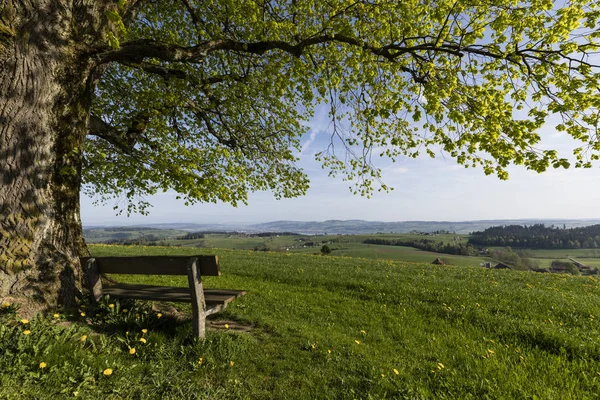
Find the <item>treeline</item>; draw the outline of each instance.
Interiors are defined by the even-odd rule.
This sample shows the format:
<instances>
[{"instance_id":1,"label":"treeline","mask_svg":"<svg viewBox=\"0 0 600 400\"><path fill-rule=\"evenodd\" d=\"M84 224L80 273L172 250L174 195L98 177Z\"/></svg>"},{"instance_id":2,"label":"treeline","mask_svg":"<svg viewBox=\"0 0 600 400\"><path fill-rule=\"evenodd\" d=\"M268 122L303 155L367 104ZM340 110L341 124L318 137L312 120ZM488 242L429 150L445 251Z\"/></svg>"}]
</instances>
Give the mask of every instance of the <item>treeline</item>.
<instances>
[{"instance_id":1,"label":"treeline","mask_svg":"<svg viewBox=\"0 0 600 400\"><path fill-rule=\"evenodd\" d=\"M192 233L189 233L183 236L175 238L178 240L184 240L201 239L205 238L205 232L196 232Z\"/></svg>"},{"instance_id":2,"label":"treeline","mask_svg":"<svg viewBox=\"0 0 600 400\"><path fill-rule=\"evenodd\" d=\"M300 234L292 232L260 232L262 233L247 234L247 236L252 237L263 237L282 236L300 236Z\"/></svg>"},{"instance_id":3,"label":"treeline","mask_svg":"<svg viewBox=\"0 0 600 400\"><path fill-rule=\"evenodd\" d=\"M263 237L286 236L300 236L300 234L291 232L272 232L250 233L231 232L223 231L203 231L201 232L193 232L177 238L177 240L181 240L202 239L208 234L217 235L215 234L224 235L246 237Z\"/></svg>"},{"instance_id":4,"label":"treeline","mask_svg":"<svg viewBox=\"0 0 600 400\"><path fill-rule=\"evenodd\" d=\"M596 225L566 229L552 226L547 228L544 224L536 224L529 226L513 225L492 227L488 228L483 231L473 232L468 243L475 246L502 246L523 247L535 249L567 249L590 248L600 248L600 225Z\"/></svg>"},{"instance_id":5,"label":"treeline","mask_svg":"<svg viewBox=\"0 0 600 400\"><path fill-rule=\"evenodd\" d=\"M140 237L136 238L124 239L115 238L102 242L105 244L130 245L156 246L170 246L170 244L166 243L159 237L151 234L149 235L144 235Z\"/></svg>"},{"instance_id":6,"label":"treeline","mask_svg":"<svg viewBox=\"0 0 600 400\"><path fill-rule=\"evenodd\" d=\"M441 241L437 242L429 239L413 239L409 240L393 239L371 238L363 241L363 243L368 244L396 246L405 246L417 248L422 250L447 254L460 255L475 255L477 254L472 245L461 243L445 243Z\"/></svg>"},{"instance_id":7,"label":"treeline","mask_svg":"<svg viewBox=\"0 0 600 400\"><path fill-rule=\"evenodd\" d=\"M160 228L140 227L130 226L126 226L124 227L119 227L103 228L105 232L117 232L136 231L152 231L163 230Z\"/></svg>"}]
</instances>

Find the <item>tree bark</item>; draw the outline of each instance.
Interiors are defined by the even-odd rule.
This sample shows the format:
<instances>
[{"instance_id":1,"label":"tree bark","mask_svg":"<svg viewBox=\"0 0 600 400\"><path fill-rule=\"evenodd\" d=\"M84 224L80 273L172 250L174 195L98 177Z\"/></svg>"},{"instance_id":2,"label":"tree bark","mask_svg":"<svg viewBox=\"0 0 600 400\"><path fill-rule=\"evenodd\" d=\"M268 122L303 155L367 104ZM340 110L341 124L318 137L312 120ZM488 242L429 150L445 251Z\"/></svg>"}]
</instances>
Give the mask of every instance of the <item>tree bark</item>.
<instances>
[{"instance_id":1,"label":"tree bark","mask_svg":"<svg viewBox=\"0 0 600 400\"><path fill-rule=\"evenodd\" d=\"M87 254L79 212L79 198L83 147L86 134L94 88L94 67L85 54L85 40L97 38L99 13L93 1L23 1L9 0L0 5L0 300L18 303L28 310L36 311L53 308L57 306L74 307L81 288L82 272L78 257Z\"/></svg>"}]
</instances>

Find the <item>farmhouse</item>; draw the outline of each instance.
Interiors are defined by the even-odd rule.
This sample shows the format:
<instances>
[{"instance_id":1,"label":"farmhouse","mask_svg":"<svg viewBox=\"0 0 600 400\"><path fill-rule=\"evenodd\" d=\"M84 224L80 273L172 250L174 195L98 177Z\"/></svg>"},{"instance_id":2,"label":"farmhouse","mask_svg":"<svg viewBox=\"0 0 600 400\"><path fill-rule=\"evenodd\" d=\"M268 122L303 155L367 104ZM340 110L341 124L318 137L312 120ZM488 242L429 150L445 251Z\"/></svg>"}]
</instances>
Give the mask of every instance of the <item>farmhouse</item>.
<instances>
[{"instance_id":1,"label":"farmhouse","mask_svg":"<svg viewBox=\"0 0 600 400\"><path fill-rule=\"evenodd\" d=\"M550 272L557 273L567 273L568 269L567 265L553 264L549 270Z\"/></svg>"}]
</instances>

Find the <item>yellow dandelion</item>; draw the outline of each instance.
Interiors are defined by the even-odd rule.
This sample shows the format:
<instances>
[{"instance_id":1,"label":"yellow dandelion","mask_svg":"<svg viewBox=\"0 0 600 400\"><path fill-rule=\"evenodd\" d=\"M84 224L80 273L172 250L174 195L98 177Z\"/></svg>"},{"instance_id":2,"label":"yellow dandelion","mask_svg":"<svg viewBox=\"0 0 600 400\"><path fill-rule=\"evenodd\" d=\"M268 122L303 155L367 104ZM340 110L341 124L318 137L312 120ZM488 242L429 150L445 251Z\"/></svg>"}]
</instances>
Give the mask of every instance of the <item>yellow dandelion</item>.
<instances>
[{"instance_id":1,"label":"yellow dandelion","mask_svg":"<svg viewBox=\"0 0 600 400\"><path fill-rule=\"evenodd\" d=\"M328 354L331 354L332 352L332 350L330 349L328 349Z\"/></svg>"},{"instance_id":2,"label":"yellow dandelion","mask_svg":"<svg viewBox=\"0 0 600 400\"><path fill-rule=\"evenodd\" d=\"M366 335L366 331L364 330L359 331L364 335Z\"/></svg>"},{"instance_id":3,"label":"yellow dandelion","mask_svg":"<svg viewBox=\"0 0 600 400\"><path fill-rule=\"evenodd\" d=\"M360 344L360 341L359 340L355 340L356 345L357 344Z\"/></svg>"},{"instance_id":4,"label":"yellow dandelion","mask_svg":"<svg viewBox=\"0 0 600 400\"><path fill-rule=\"evenodd\" d=\"M224 325L225 329L229 329L229 325L227 324Z\"/></svg>"},{"instance_id":5,"label":"yellow dandelion","mask_svg":"<svg viewBox=\"0 0 600 400\"><path fill-rule=\"evenodd\" d=\"M143 334L147 334L148 330L147 329L143 329L141 330Z\"/></svg>"},{"instance_id":6,"label":"yellow dandelion","mask_svg":"<svg viewBox=\"0 0 600 400\"><path fill-rule=\"evenodd\" d=\"M32 332L30 330L26 330L24 331L23 332L24 335L28 335Z\"/></svg>"},{"instance_id":7,"label":"yellow dandelion","mask_svg":"<svg viewBox=\"0 0 600 400\"><path fill-rule=\"evenodd\" d=\"M111 368L108 368L104 370L103 373L105 376L109 376L112 375L113 371Z\"/></svg>"},{"instance_id":8,"label":"yellow dandelion","mask_svg":"<svg viewBox=\"0 0 600 400\"><path fill-rule=\"evenodd\" d=\"M56 319L60 318L60 315L59 314L55 314L52 316Z\"/></svg>"},{"instance_id":9,"label":"yellow dandelion","mask_svg":"<svg viewBox=\"0 0 600 400\"><path fill-rule=\"evenodd\" d=\"M147 341L145 338L140 338L140 340L139 341L145 344Z\"/></svg>"},{"instance_id":10,"label":"yellow dandelion","mask_svg":"<svg viewBox=\"0 0 600 400\"><path fill-rule=\"evenodd\" d=\"M198 364L201 365L203 364L203 358L199 358Z\"/></svg>"},{"instance_id":11,"label":"yellow dandelion","mask_svg":"<svg viewBox=\"0 0 600 400\"><path fill-rule=\"evenodd\" d=\"M161 318L162 317L162 313L158 313L157 316L157 318Z\"/></svg>"},{"instance_id":12,"label":"yellow dandelion","mask_svg":"<svg viewBox=\"0 0 600 400\"><path fill-rule=\"evenodd\" d=\"M233 367L235 363L234 361L230 361L229 363L230 367Z\"/></svg>"},{"instance_id":13,"label":"yellow dandelion","mask_svg":"<svg viewBox=\"0 0 600 400\"><path fill-rule=\"evenodd\" d=\"M6 308L10 307L10 303L6 302L2 304L2 307Z\"/></svg>"},{"instance_id":14,"label":"yellow dandelion","mask_svg":"<svg viewBox=\"0 0 600 400\"><path fill-rule=\"evenodd\" d=\"M86 316L85 312L82 312L80 313L81 317L85 317Z\"/></svg>"},{"instance_id":15,"label":"yellow dandelion","mask_svg":"<svg viewBox=\"0 0 600 400\"><path fill-rule=\"evenodd\" d=\"M86 335L82 335L80 339L81 343L82 342L86 341L87 337Z\"/></svg>"},{"instance_id":16,"label":"yellow dandelion","mask_svg":"<svg viewBox=\"0 0 600 400\"><path fill-rule=\"evenodd\" d=\"M41 362L39 365L39 368L44 369L42 368L46 368L47 364L45 362Z\"/></svg>"},{"instance_id":17,"label":"yellow dandelion","mask_svg":"<svg viewBox=\"0 0 600 400\"><path fill-rule=\"evenodd\" d=\"M73 396L76 397L78 397L79 392L78 391L74 391L76 392L73 392Z\"/></svg>"},{"instance_id":18,"label":"yellow dandelion","mask_svg":"<svg viewBox=\"0 0 600 400\"><path fill-rule=\"evenodd\" d=\"M136 353L136 349L134 348L130 348L129 350L129 354L130 354L132 355Z\"/></svg>"},{"instance_id":19,"label":"yellow dandelion","mask_svg":"<svg viewBox=\"0 0 600 400\"><path fill-rule=\"evenodd\" d=\"M113 304L109 304L109 308L112 309L114 309L115 305Z\"/></svg>"},{"instance_id":20,"label":"yellow dandelion","mask_svg":"<svg viewBox=\"0 0 600 400\"><path fill-rule=\"evenodd\" d=\"M438 369L440 370L445 368L445 367L442 363L438 363L437 366Z\"/></svg>"},{"instance_id":21,"label":"yellow dandelion","mask_svg":"<svg viewBox=\"0 0 600 400\"><path fill-rule=\"evenodd\" d=\"M394 368L393 371L396 375L399 375L399 371L398 370Z\"/></svg>"},{"instance_id":22,"label":"yellow dandelion","mask_svg":"<svg viewBox=\"0 0 600 400\"><path fill-rule=\"evenodd\" d=\"M30 322L26 319L22 319L19 321L23 324L27 324Z\"/></svg>"},{"instance_id":23,"label":"yellow dandelion","mask_svg":"<svg viewBox=\"0 0 600 400\"><path fill-rule=\"evenodd\" d=\"M125 313L129 310L125 309L124 309L123 308L122 313Z\"/></svg>"}]
</instances>

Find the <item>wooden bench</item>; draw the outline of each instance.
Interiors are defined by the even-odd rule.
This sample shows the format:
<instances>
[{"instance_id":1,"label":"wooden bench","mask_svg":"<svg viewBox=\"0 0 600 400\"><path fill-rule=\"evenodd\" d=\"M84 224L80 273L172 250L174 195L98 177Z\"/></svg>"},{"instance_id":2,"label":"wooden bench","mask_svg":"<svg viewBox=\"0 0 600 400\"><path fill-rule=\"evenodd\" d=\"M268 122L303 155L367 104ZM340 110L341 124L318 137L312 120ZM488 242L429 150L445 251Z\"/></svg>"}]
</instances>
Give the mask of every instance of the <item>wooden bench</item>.
<instances>
[{"instance_id":1,"label":"wooden bench","mask_svg":"<svg viewBox=\"0 0 600 400\"><path fill-rule=\"evenodd\" d=\"M205 338L205 320L206 316L219 312L226 308L228 303L247 292L236 290L214 289L203 289L201 276L220 276L217 256L198 255L200 256L147 256L125 257L81 257L81 262L87 274L90 293L93 301L97 302L105 295L116 298L178 302L187 302L192 304L194 335L200 338ZM155 275L187 275L189 287L174 287L121 283L103 287L100 274L132 274Z\"/></svg>"}]
</instances>

